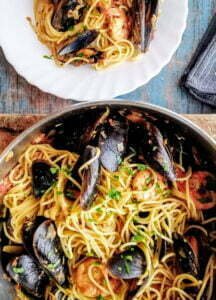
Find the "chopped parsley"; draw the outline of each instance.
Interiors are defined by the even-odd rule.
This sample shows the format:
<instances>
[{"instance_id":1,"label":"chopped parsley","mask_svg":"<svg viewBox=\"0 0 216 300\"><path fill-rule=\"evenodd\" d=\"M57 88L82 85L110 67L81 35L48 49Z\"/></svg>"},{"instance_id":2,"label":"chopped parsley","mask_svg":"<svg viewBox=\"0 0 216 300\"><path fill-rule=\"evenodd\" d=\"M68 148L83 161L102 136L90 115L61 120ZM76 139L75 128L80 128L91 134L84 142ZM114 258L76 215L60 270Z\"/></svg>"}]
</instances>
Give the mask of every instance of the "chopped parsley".
<instances>
[{"instance_id":1,"label":"chopped parsley","mask_svg":"<svg viewBox=\"0 0 216 300\"><path fill-rule=\"evenodd\" d=\"M72 25L68 27L68 31L73 31L74 29L74 25Z\"/></svg>"},{"instance_id":2,"label":"chopped parsley","mask_svg":"<svg viewBox=\"0 0 216 300\"><path fill-rule=\"evenodd\" d=\"M51 263L47 265L47 268L51 270L55 269L59 264L61 262L59 260L55 263Z\"/></svg>"},{"instance_id":3,"label":"chopped parsley","mask_svg":"<svg viewBox=\"0 0 216 300\"><path fill-rule=\"evenodd\" d=\"M168 172L169 171L169 167L167 163L164 163L162 166L165 172Z\"/></svg>"},{"instance_id":4,"label":"chopped parsley","mask_svg":"<svg viewBox=\"0 0 216 300\"><path fill-rule=\"evenodd\" d=\"M123 167L122 169L129 175L133 175L134 173L133 169L129 167Z\"/></svg>"},{"instance_id":5,"label":"chopped parsley","mask_svg":"<svg viewBox=\"0 0 216 300\"><path fill-rule=\"evenodd\" d=\"M147 177L145 181L148 186L149 184L150 183L152 179L150 175L149 177Z\"/></svg>"},{"instance_id":6,"label":"chopped parsley","mask_svg":"<svg viewBox=\"0 0 216 300\"><path fill-rule=\"evenodd\" d=\"M129 274L130 274L131 268L131 267L127 261L126 259L124 263L125 265L126 273Z\"/></svg>"},{"instance_id":7,"label":"chopped parsley","mask_svg":"<svg viewBox=\"0 0 216 300\"><path fill-rule=\"evenodd\" d=\"M84 55L85 54L81 52L76 55L78 57L83 57Z\"/></svg>"},{"instance_id":8,"label":"chopped parsley","mask_svg":"<svg viewBox=\"0 0 216 300\"><path fill-rule=\"evenodd\" d=\"M119 176L118 175L114 175L113 178L117 180L119 180Z\"/></svg>"},{"instance_id":9,"label":"chopped parsley","mask_svg":"<svg viewBox=\"0 0 216 300\"><path fill-rule=\"evenodd\" d=\"M143 171L147 169L149 167L147 165L143 164L137 164L137 168L139 171Z\"/></svg>"},{"instance_id":10,"label":"chopped parsley","mask_svg":"<svg viewBox=\"0 0 216 300\"><path fill-rule=\"evenodd\" d=\"M101 295L99 295L99 297L98 295L96 299L99 300L105 300L105 298Z\"/></svg>"},{"instance_id":11,"label":"chopped parsley","mask_svg":"<svg viewBox=\"0 0 216 300\"><path fill-rule=\"evenodd\" d=\"M65 195L65 196L69 198L73 198L74 196L74 192L72 191L67 191Z\"/></svg>"},{"instance_id":12,"label":"chopped parsley","mask_svg":"<svg viewBox=\"0 0 216 300\"><path fill-rule=\"evenodd\" d=\"M121 197L121 192L113 188L108 192L108 196L112 199L119 200Z\"/></svg>"},{"instance_id":13,"label":"chopped parsley","mask_svg":"<svg viewBox=\"0 0 216 300\"><path fill-rule=\"evenodd\" d=\"M98 212L102 212L103 211L101 207L97 207L99 208L96 208L97 213Z\"/></svg>"},{"instance_id":14,"label":"chopped parsley","mask_svg":"<svg viewBox=\"0 0 216 300\"><path fill-rule=\"evenodd\" d=\"M57 195L62 195L63 193L63 192L59 190L55 193L57 193Z\"/></svg>"},{"instance_id":15,"label":"chopped parsley","mask_svg":"<svg viewBox=\"0 0 216 300\"><path fill-rule=\"evenodd\" d=\"M95 263L94 261L94 266L98 266L101 265L101 262L97 261Z\"/></svg>"},{"instance_id":16,"label":"chopped parsley","mask_svg":"<svg viewBox=\"0 0 216 300\"><path fill-rule=\"evenodd\" d=\"M25 273L24 272L24 268L20 267L13 267L13 269L14 273L19 274Z\"/></svg>"},{"instance_id":17,"label":"chopped parsley","mask_svg":"<svg viewBox=\"0 0 216 300\"><path fill-rule=\"evenodd\" d=\"M71 171L71 168L67 167L63 167L62 169L61 167L61 171L65 172L67 175L70 175Z\"/></svg>"},{"instance_id":18,"label":"chopped parsley","mask_svg":"<svg viewBox=\"0 0 216 300\"><path fill-rule=\"evenodd\" d=\"M143 236L139 234L135 234L131 239L132 242L138 242L136 243L141 242L145 239L144 238Z\"/></svg>"},{"instance_id":19,"label":"chopped parsley","mask_svg":"<svg viewBox=\"0 0 216 300\"><path fill-rule=\"evenodd\" d=\"M59 170L59 168L55 167L51 167L50 170L50 171L54 176Z\"/></svg>"},{"instance_id":20,"label":"chopped parsley","mask_svg":"<svg viewBox=\"0 0 216 300\"><path fill-rule=\"evenodd\" d=\"M43 58L48 59L52 59L54 57L51 55L43 55Z\"/></svg>"}]
</instances>

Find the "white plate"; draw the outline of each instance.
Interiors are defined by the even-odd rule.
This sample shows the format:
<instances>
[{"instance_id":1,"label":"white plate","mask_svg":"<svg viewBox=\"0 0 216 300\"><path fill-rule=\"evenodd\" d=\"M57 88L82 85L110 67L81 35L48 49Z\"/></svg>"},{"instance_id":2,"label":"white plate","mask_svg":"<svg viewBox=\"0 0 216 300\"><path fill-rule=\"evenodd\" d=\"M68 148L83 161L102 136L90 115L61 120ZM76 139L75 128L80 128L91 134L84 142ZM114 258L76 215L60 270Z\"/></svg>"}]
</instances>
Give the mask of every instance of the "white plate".
<instances>
[{"instance_id":1,"label":"white plate","mask_svg":"<svg viewBox=\"0 0 216 300\"><path fill-rule=\"evenodd\" d=\"M26 20L26 16L32 16L33 7L33 0L0 0L0 41L7 59L12 64L19 74L26 78L31 84L35 85L44 91L67 99L86 100L111 98L129 92L146 83L153 77L158 74L165 65L169 62L179 45L186 26L186 22L188 11L188 0L164 0L161 5L161 14L159 20L155 37L151 45L149 52L136 61L123 63L114 67L101 71L96 71L89 66L76 67L70 66L63 68L58 67L50 60L42 58L44 54L49 54L47 48L40 43Z\"/></svg>"}]
</instances>

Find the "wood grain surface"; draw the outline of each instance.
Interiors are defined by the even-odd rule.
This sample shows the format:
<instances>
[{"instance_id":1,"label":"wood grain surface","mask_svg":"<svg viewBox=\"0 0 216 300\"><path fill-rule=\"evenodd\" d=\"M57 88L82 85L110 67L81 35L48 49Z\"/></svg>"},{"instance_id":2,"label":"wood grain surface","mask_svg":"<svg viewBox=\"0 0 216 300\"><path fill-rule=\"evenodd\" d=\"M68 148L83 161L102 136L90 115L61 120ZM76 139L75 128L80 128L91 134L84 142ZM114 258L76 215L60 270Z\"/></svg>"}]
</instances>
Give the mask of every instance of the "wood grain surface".
<instances>
[{"instance_id":1,"label":"wood grain surface","mask_svg":"<svg viewBox=\"0 0 216 300\"><path fill-rule=\"evenodd\" d=\"M45 115L19 115L13 114L15 115L0 114L0 154L4 149L16 136L29 127L41 119L45 117ZM203 129L209 134L216 140L216 114L211 114L213 115L185 115L185 118L186 117Z\"/></svg>"},{"instance_id":2,"label":"wood grain surface","mask_svg":"<svg viewBox=\"0 0 216 300\"><path fill-rule=\"evenodd\" d=\"M189 13L187 27L183 37L182 43L169 64L163 69L161 73L152 80L146 85L141 87L129 94L120 96L120 98L128 99L132 101L143 101L152 103L163 106L180 113L215 113L216 110L207 105L202 104L198 101L193 99L183 90L179 88L179 80L192 55L205 31L212 16L216 9L216 0L189 0ZM57 111L70 105L75 102L72 100L64 100L44 93L37 88L32 86L24 79L18 75L10 64L6 60L2 52L0 50L0 113L42 114Z\"/></svg>"}]
</instances>

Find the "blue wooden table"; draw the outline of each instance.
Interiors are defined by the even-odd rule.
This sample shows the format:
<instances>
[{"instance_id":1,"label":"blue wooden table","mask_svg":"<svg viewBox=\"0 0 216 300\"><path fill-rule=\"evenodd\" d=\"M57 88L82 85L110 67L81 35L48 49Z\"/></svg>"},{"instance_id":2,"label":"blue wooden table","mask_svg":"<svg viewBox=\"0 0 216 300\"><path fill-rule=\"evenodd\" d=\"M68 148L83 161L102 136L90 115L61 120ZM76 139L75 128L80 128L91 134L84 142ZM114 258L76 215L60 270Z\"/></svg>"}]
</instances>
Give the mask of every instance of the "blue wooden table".
<instances>
[{"instance_id":1,"label":"blue wooden table","mask_svg":"<svg viewBox=\"0 0 216 300\"><path fill-rule=\"evenodd\" d=\"M216 110L195 100L186 93L178 86L180 78L193 53L197 46L199 41L204 33L211 18L216 10L216 0L189 0L189 14L187 28L184 34L183 40L179 48L169 64L164 68L158 76L153 79L147 84L126 95L122 95L121 98L126 99L150 102L170 109L180 113L214 113ZM13 68L6 62L2 52L0 52L0 113L17 113L28 114L47 113L60 110L74 102L70 100L63 100L54 96L43 93L35 87L28 84L24 79L17 75Z\"/></svg>"}]
</instances>

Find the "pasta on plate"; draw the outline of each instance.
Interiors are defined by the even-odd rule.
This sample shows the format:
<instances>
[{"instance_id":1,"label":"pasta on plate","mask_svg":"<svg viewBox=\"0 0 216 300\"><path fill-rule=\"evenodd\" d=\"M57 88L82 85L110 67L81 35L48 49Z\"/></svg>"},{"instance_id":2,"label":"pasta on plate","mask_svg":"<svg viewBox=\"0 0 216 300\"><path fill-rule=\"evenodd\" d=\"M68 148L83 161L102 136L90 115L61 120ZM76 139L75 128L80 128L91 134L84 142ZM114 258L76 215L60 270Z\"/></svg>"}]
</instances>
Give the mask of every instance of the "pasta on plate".
<instances>
[{"instance_id":1,"label":"pasta on plate","mask_svg":"<svg viewBox=\"0 0 216 300\"><path fill-rule=\"evenodd\" d=\"M146 51L153 36L159 7L159 0L148 1L132 0L34 0L34 20L30 20L39 40L49 48L51 52L51 56L45 56L53 59L59 65L65 65L72 64L78 66L82 64L91 64L97 69L102 69L117 63L136 58L142 52Z\"/></svg>"},{"instance_id":2,"label":"pasta on plate","mask_svg":"<svg viewBox=\"0 0 216 300\"><path fill-rule=\"evenodd\" d=\"M7 213L3 224L5 240L2 250L5 255L5 271L15 284L18 299L29 299L29 295L48 300L62 299L73 300L78 299L83 300L168 299L213 299L216 263L215 252L215 207L216 203L215 176L210 170L194 167L198 156L193 157L183 149L170 147L170 141L158 127L154 120L134 111L112 111L108 108L97 113L81 133L79 130L79 143L64 124L58 124L38 141L29 145L19 159L18 163L4 180L5 189L3 204ZM185 161L189 154L190 166ZM183 138L178 140L181 145Z\"/></svg>"}]
</instances>

